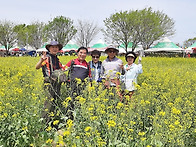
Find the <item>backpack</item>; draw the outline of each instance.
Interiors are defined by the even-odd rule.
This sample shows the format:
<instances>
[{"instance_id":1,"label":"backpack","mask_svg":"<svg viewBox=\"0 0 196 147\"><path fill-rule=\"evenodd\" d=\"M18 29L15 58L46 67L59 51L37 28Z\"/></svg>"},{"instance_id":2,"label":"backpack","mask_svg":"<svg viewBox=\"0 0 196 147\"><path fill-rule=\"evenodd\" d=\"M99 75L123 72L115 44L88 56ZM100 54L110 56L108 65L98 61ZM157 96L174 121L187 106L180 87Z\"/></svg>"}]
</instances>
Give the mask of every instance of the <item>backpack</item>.
<instances>
[{"instance_id":1,"label":"backpack","mask_svg":"<svg viewBox=\"0 0 196 147\"><path fill-rule=\"evenodd\" d=\"M61 83L66 82L66 75L62 69L53 70L53 66L51 63L51 72L50 79L56 82ZM50 56L50 61L52 61L51 58Z\"/></svg>"}]
</instances>

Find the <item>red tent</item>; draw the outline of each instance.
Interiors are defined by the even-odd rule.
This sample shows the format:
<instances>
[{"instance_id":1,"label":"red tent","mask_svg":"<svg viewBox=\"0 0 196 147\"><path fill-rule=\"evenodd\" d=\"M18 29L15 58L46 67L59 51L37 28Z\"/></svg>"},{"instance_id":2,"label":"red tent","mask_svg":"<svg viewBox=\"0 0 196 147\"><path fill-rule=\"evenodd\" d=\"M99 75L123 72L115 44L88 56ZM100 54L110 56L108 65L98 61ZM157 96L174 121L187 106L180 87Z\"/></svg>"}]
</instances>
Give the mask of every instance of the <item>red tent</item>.
<instances>
[{"instance_id":1,"label":"red tent","mask_svg":"<svg viewBox=\"0 0 196 147\"><path fill-rule=\"evenodd\" d=\"M11 51L19 51L21 49L17 48L15 48Z\"/></svg>"}]
</instances>

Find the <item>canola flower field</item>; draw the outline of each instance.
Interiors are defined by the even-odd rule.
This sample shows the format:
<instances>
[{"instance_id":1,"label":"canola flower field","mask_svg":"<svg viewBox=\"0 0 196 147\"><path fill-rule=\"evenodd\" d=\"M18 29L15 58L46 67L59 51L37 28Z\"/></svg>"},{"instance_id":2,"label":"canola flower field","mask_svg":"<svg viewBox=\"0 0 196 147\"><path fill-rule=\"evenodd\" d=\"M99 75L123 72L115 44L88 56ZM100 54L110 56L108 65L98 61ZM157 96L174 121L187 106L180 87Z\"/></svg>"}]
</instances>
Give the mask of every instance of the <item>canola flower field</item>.
<instances>
[{"instance_id":1,"label":"canola flower field","mask_svg":"<svg viewBox=\"0 0 196 147\"><path fill-rule=\"evenodd\" d=\"M60 99L62 108L55 114L50 114L53 119L51 123L56 124L62 127L61 131L58 131L50 125L46 126L41 117L41 114L46 97L43 88L43 79L41 70L36 70L35 66L40 57L1 57L0 62L0 146L4 147L19 146L23 147L28 146L38 147L45 146L66 146L70 147L91 146L117 146L121 147L140 146L148 147L177 146L196 146L196 67L196 58L176 58L154 57L144 57L142 60L143 72L138 78L137 90L130 101L128 98L126 103L121 102L114 89L106 89L100 84L92 83L92 85L88 84L83 94L77 97L76 101L73 121L68 119L64 111L69 105L71 99L69 89L64 83L62 86ZM76 58L69 56L60 56L60 60L64 65L71 59ZM91 57L87 57L88 62ZM120 57L125 62L124 57ZM103 56L101 60L106 59Z\"/></svg>"}]
</instances>

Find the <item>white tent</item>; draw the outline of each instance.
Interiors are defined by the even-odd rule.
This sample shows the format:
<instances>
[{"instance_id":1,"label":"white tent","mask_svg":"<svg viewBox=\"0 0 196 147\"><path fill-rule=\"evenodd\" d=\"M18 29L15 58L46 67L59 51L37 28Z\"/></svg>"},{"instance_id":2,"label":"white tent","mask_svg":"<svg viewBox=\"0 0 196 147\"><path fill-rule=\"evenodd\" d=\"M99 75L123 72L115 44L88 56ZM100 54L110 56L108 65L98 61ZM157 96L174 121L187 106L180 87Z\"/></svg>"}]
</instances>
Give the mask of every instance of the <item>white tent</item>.
<instances>
[{"instance_id":1,"label":"white tent","mask_svg":"<svg viewBox=\"0 0 196 147\"><path fill-rule=\"evenodd\" d=\"M185 50L179 47L168 39L169 38L164 38L164 39L156 44L156 45L149 49L145 50L145 52L164 52L162 51L167 52L184 52Z\"/></svg>"},{"instance_id":2,"label":"white tent","mask_svg":"<svg viewBox=\"0 0 196 147\"><path fill-rule=\"evenodd\" d=\"M41 49L37 49L36 52L42 52L45 51L45 52L49 51L45 48L39 48Z\"/></svg>"},{"instance_id":3,"label":"white tent","mask_svg":"<svg viewBox=\"0 0 196 147\"><path fill-rule=\"evenodd\" d=\"M89 52L95 50L95 49L100 51L104 52L108 45L105 43L104 42L102 39L99 39L90 49L89 47Z\"/></svg>"},{"instance_id":4,"label":"white tent","mask_svg":"<svg viewBox=\"0 0 196 147\"><path fill-rule=\"evenodd\" d=\"M192 48L196 47L196 42L194 43L189 47L186 49L185 48L186 53L193 53L193 49Z\"/></svg>"},{"instance_id":5,"label":"white tent","mask_svg":"<svg viewBox=\"0 0 196 147\"><path fill-rule=\"evenodd\" d=\"M62 51L67 52L65 51L70 52L68 51L73 50L77 51L79 47L77 44L75 44L71 39L62 49Z\"/></svg>"},{"instance_id":6,"label":"white tent","mask_svg":"<svg viewBox=\"0 0 196 147\"><path fill-rule=\"evenodd\" d=\"M119 53L126 53L125 49L125 45L123 44L122 43L119 47ZM128 45L127 50L127 52L132 51L132 48L133 44L131 41ZM144 49L142 47L138 45L134 50L134 52L138 52Z\"/></svg>"}]
</instances>

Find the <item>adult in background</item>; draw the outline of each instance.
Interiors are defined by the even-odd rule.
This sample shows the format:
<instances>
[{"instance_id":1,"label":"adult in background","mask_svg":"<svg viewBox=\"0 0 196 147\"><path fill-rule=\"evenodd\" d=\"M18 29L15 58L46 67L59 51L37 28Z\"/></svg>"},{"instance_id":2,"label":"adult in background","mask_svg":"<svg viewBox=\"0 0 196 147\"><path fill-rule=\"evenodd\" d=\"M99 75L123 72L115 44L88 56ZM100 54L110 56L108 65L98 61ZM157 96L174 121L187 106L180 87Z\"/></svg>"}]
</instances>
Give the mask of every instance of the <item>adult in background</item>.
<instances>
[{"instance_id":1,"label":"adult in background","mask_svg":"<svg viewBox=\"0 0 196 147\"><path fill-rule=\"evenodd\" d=\"M46 45L46 49L50 52L47 55L45 51L36 65L36 69L38 69L42 68L42 70L44 78L44 90L46 91L47 95L47 99L44 104L44 111L42 115L46 120L46 123L49 123L52 119L53 118L49 117L49 113L56 113L57 109L54 109L58 107L58 101L60 98L60 93L61 83L57 82L58 81L53 80L52 75L53 71L61 69L63 70L64 69L63 66L59 60L58 56L57 58L57 53L61 50L63 46L56 41L51 41L51 43ZM45 111L46 110L48 111Z\"/></svg>"},{"instance_id":2,"label":"adult in background","mask_svg":"<svg viewBox=\"0 0 196 147\"><path fill-rule=\"evenodd\" d=\"M125 90L126 88L129 92L129 97L131 98L133 94L136 89L137 88L133 85L137 84L137 79L138 75L142 73L143 72L142 68L141 59L142 61L141 56L139 56L138 65L134 63L137 57L135 53L131 51L132 52L127 52L125 56L125 61L126 59L127 63L128 64L124 65L125 73L122 77L124 78L121 80L125 82Z\"/></svg>"},{"instance_id":3,"label":"adult in background","mask_svg":"<svg viewBox=\"0 0 196 147\"><path fill-rule=\"evenodd\" d=\"M105 80L105 85L108 89L111 86L116 86L118 88L119 84L120 86L120 82L119 77L120 79L120 74L124 74L123 61L120 59L116 57L119 51L116 47L112 46L110 46L104 51L106 52L108 56L102 63L102 75L104 76L102 76Z\"/></svg>"},{"instance_id":4,"label":"adult in background","mask_svg":"<svg viewBox=\"0 0 196 147\"><path fill-rule=\"evenodd\" d=\"M101 52L97 50L93 50L91 53L92 61L89 61L89 65L91 69L91 72L92 80L95 80L97 82L101 82L101 69L102 63L103 62L99 61L101 54Z\"/></svg>"}]
</instances>

